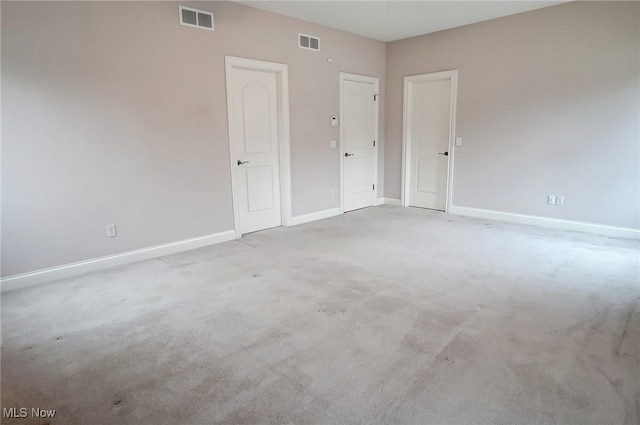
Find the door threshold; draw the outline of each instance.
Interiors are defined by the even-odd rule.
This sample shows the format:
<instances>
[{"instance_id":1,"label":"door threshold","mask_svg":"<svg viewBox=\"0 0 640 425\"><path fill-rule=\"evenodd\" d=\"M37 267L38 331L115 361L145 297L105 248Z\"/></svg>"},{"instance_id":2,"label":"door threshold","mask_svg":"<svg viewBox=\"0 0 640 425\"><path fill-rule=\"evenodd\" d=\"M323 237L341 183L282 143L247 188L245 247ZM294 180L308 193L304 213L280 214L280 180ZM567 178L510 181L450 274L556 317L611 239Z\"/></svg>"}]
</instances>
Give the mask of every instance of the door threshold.
<instances>
[{"instance_id":1,"label":"door threshold","mask_svg":"<svg viewBox=\"0 0 640 425\"><path fill-rule=\"evenodd\" d=\"M409 207L413 208L417 208L431 211L447 213L445 212L447 211L443 210L436 209L430 208L417 206L409 205Z\"/></svg>"},{"instance_id":2,"label":"door threshold","mask_svg":"<svg viewBox=\"0 0 640 425\"><path fill-rule=\"evenodd\" d=\"M344 214L347 214L353 212L358 211L369 208L373 207L375 205L368 205L370 206L366 206L362 207L347 211L344 212Z\"/></svg>"}]
</instances>

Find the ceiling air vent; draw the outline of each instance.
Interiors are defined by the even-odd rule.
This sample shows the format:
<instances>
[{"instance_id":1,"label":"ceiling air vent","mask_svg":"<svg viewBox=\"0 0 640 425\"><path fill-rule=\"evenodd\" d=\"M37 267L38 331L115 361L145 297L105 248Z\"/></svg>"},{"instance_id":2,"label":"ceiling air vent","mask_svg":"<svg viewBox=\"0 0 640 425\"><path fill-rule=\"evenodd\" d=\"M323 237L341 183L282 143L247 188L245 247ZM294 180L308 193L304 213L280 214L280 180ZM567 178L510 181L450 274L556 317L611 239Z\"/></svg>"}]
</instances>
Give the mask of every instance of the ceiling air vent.
<instances>
[{"instance_id":1,"label":"ceiling air vent","mask_svg":"<svg viewBox=\"0 0 640 425\"><path fill-rule=\"evenodd\" d=\"M210 30L214 31L213 13L201 10L186 7L182 6L179 6L179 10L180 24L182 25Z\"/></svg>"},{"instance_id":2,"label":"ceiling air vent","mask_svg":"<svg viewBox=\"0 0 640 425\"><path fill-rule=\"evenodd\" d=\"M318 51L320 50L319 45L320 45L320 41L318 37L316 37L300 33L299 34L299 47L301 48Z\"/></svg>"}]
</instances>

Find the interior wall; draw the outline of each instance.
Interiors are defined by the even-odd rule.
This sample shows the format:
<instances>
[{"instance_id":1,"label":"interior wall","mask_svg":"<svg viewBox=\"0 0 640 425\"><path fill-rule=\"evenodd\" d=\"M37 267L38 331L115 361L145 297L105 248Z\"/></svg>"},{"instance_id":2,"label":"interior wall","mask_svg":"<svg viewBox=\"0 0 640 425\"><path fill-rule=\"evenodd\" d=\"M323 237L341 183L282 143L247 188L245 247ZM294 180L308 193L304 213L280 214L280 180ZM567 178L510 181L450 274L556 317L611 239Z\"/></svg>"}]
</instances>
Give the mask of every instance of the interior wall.
<instances>
[{"instance_id":1,"label":"interior wall","mask_svg":"<svg viewBox=\"0 0 640 425\"><path fill-rule=\"evenodd\" d=\"M453 205L631 228L640 228L640 139L639 130L640 68L640 2L574 2L431 34L387 43L387 73L385 169L385 197L401 198L403 80L405 76L455 69L459 70L457 105L457 135L463 137L463 145L456 148L453 184ZM546 205L548 194L565 195L565 206Z\"/></svg>"},{"instance_id":2,"label":"interior wall","mask_svg":"<svg viewBox=\"0 0 640 425\"><path fill-rule=\"evenodd\" d=\"M230 230L233 226L226 102L224 56L229 55L289 64L293 216L339 207L339 149L329 149L329 140L339 140L339 129L330 127L329 116L339 114L339 71L379 77L384 100L385 43L228 2L179 3L215 13L215 32L180 26L177 2L1 2L2 69L2 277ZM298 32L321 37L320 53L297 48ZM106 238L106 224L117 224L118 238ZM384 135L384 106L380 105L380 135ZM382 158L380 154L379 194L382 194Z\"/></svg>"}]
</instances>

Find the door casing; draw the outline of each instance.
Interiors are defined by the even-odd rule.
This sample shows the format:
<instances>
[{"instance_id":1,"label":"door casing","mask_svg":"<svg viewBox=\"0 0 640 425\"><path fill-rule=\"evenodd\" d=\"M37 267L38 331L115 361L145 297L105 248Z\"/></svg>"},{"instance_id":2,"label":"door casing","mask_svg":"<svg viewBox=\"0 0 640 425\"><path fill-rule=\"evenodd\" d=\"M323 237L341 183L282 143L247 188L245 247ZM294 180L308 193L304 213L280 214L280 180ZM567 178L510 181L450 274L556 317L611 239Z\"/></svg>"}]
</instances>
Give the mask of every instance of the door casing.
<instances>
[{"instance_id":1,"label":"door casing","mask_svg":"<svg viewBox=\"0 0 640 425\"><path fill-rule=\"evenodd\" d=\"M291 226L291 192L290 149L289 104L288 81L288 65L230 56L226 56L225 61L229 141L230 163L234 225L234 229L237 239L242 236L241 232L238 202L238 185L235 170L237 160L233 144L234 140L231 91L231 78L233 69L242 69L275 73L277 81L278 97L279 159L280 189L281 221L283 226Z\"/></svg>"},{"instance_id":2,"label":"door casing","mask_svg":"<svg viewBox=\"0 0 640 425\"><path fill-rule=\"evenodd\" d=\"M448 143L449 148L445 212L449 211L451 206L453 191L453 175L455 152L455 142L457 85L458 74L458 70L449 70L440 72L408 76L404 77L403 112L402 164L401 195L401 205L408 208L410 200L411 178L411 133L413 105L412 104L412 91L414 83L447 79L451 79L451 95L449 140Z\"/></svg>"},{"instance_id":3,"label":"door casing","mask_svg":"<svg viewBox=\"0 0 640 425\"><path fill-rule=\"evenodd\" d=\"M374 173L373 180L374 184L378 185L378 158L379 136L379 104L379 79L375 77L366 76L344 72L340 72L339 76L340 90L340 120L339 124L340 132L340 212L344 214L344 155L345 151L344 144L344 104L343 81L353 81L373 84L376 98L375 118L374 116L375 128L374 132L376 143L376 148L374 152ZM373 197L373 205L376 205L378 189L376 186Z\"/></svg>"}]
</instances>

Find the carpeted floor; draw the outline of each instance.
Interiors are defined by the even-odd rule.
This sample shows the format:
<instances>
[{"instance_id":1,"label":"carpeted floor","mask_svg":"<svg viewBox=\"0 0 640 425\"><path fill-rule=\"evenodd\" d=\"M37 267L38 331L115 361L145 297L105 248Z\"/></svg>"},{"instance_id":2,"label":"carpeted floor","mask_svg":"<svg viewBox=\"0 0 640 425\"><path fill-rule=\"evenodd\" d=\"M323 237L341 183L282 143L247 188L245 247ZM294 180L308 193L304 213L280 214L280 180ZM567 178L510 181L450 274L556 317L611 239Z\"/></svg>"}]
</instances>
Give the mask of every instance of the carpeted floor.
<instances>
[{"instance_id":1,"label":"carpeted floor","mask_svg":"<svg viewBox=\"0 0 640 425\"><path fill-rule=\"evenodd\" d=\"M2 407L56 409L55 419L2 419L3 424L97 425L102 424L469 424L637 424L640 419L640 359L637 351L640 260L638 242L466 218L418 209L380 206L293 228L278 228L247 235L240 240L2 295Z\"/></svg>"}]
</instances>

